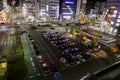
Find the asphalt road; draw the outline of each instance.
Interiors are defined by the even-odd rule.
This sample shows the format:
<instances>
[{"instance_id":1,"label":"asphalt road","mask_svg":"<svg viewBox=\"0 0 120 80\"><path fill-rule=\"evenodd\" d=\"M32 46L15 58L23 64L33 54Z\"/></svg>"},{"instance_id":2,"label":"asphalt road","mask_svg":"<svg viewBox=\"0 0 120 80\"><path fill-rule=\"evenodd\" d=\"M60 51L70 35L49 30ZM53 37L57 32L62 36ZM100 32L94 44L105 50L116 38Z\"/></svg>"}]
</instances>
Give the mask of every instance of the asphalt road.
<instances>
[{"instance_id":1,"label":"asphalt road","mask_svg":"<svg viewBox=\"0 0 120 80\"><path fill-rule=\"evenodd\" d=\"M1 31L0 34L0 39L1 37L0 42L0 47L1 51L0 56L1 58L4 54L4 52L13 46L13 38L15 37L10 35L14 33L14 29L12 28L11 28L5 31Z\"/></svg>"},{"instance_id":2,"label":"asphalt road","mask_svg":"<svg viewBox=\"0 0 120 80\"><path fill-rule=\"evenodd\" d=\"M75 67L71 67L74 68L76 68L76 72L73 68L72 70L71 68L70 73L69 72L65 72L68 70L63 70L64 76L63 77L64 79L62 80L73 80L73 78L69 79L71 78L69 78L70 75L72 76L74 77L77 76L78 78L78 75L79 74L79 77L79 78L88 73L89 72L94 72L101 69L102 68L109 65L113 63L114 61L111 62L112 58L111 56L107 55L107 57L105 58L100 57L102 56L97 55L97 53L94 54L93 52L94 57L92 61L88 61L83 64L79 64L78 66L82 65L81 66L83 67L78 68L77 66L77 69L75 65ZM79 41L79 39L75 39L77 40L74 40L78 45L83 47L86 48L83 44L81 44L77 41ZM43 32L45 30L49 31L54 32L58 31L57 28L55 30L47 29L43 29ZM75 74L76 73L79 73L78 74L76 74L76 75L72 75L70 74L74 74L73 73ZM40 36L40 32L38 35ZM69 76L68 77L68 73L69 75ZM47 41L46 43L48 43ZM90 68L87 68L88 67Z\"/></svg>"},{"instance_id":3,"label":"asphalt road","mask_svg":"<svg viewBox=\"0 0 120 80\"><path fill-rule=\"evenodd\" d=\"M29 72L27 78L26 76L26 80L38 80L39 79L41 74L40 70L37 59L36 58L35 54L32 48L28 39L28 37L26 33L25 33L21 35L21 39L23 46L24 51L24 55L28 68Z\"/></svg>"},{"instance_id":4,"label":"asphalt road","mask_svg":"<svg viewBox=\"0 0 120 80\"><path fill-rule=\"evenodd\" d=\"M2 32L0 35L0 39L1 37L0 42L0 59L4 54L3 53L5 48L4 48L8 39L8 37L7 32Z\"/></svg>"},{"instance_id":5,"label":"asphalt road","mask_svg":"<svg viewBox=\"0 0 120 80\"><path fill-rule=\"evenodd\" d=\"M41 36L41 32L38 31L30 33L32 34L36 42L37 47L38 46L40 53L44 55L46 58L47 59L55 63L55 64L59 70L61 70L65 68L64 66L58 58L62 57L60 56L62 55L59 55L57 51L56 52L55 48L53 48L50 44L43 36L42 34Z\"/></svg>"},{"instance_id":6,"label":"asphalt road","mask_svg":"<svg viewBox=\"0 0 120 80\"><path fill-rule=\"evenodd\" d=\"M62 80L78 80L83 76L87 74L89 72L95 72L109 65L111 64L107 64L106 61L105 61L99 56L95 57L91 60L80 64L78 65L76 65L66 69L63 68L65 68L58 59L57 57L61 57L60 56L59 54L55 54L57 53L55 49L49 44L48 40L47 40L42 36L40 31L42 31L40 30L35 31L29 32L33 35L33 39L34 39L40 53L40 54L44 55L44 56L47 60L54 61L57 66L58 66L60 70L63 69L65 69L61 71L62 73ZM25 53L25 57L28 64L29 70L29 74L27 78L30 80L54 80L53 78L53 74L49 75L38 75L39 79L35 77L37 74L41 74L44 72L42 72L40 67L38 66L38 62L37 62L35 54L32 48L31 47L30 43L27 37L28 36L24 34L24 35L21 36L22 38L23 45ZM55 30L47 29L43 28L45 29L41 29L43 30L47 30L50 31L54 32L62 30L61 28L57 29L57 27ZM36 70L36 72L34 72L34 69L32 64L34 61L35 66L34 66ZM109 62L109 59L107 58L105 58L106 60L108 59ZM75 40L75 42L77 41L79 40Z\"/></svg>"}]
</instances>

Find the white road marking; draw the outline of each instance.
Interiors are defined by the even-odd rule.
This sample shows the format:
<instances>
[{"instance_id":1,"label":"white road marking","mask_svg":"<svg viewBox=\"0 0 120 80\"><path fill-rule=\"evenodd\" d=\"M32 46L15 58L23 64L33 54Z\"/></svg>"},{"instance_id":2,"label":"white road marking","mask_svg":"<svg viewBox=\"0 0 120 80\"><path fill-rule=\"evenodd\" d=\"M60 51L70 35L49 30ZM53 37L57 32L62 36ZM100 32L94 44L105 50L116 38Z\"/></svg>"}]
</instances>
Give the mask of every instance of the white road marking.
<instances>
[{"instance_id":1,"label":"white road marking","mask_svg":"<svg viewBox=\"0 0 120 80\"><path fill-rule=\"evenodd\" d=\"M40 73L36 75L38 76L42 74L40 74Z\"/></svg>"},{"instance_id":2,"label":"white road marking","mask_svg":"<svg viewBox=\"0 0 120 80\"><path fill-rule=\"evenodd\" d=\"M31 76L28 78L33 78L35 76Z\"/></svg>"},{"instance_id":3,"label":"white road marking","mask_svg":"<svg viewBox=\"0 0 120 80\"><path fill-rule=\"evenodd\" d=\"M34 63L35 62L32 62L32 66L35 66Z\"/></svg>"},{"instance_id":4,"label":"white road marking","mask_svg":"<svg viewBox=\"0 0 120 80\"><path fill-rule=\"evenodd\" d=\"M34 70L36 69L34 68L33 68Z\"/></svg>"},{"instance_id":5,"label":"white road marking","mask_svg":"<svg viewBox=\"0 0 120 80\"><path fill-rule=\"evenodd\" d=\"M35 73L36 71L35 66L33 69Z\"/></svg>"},{"instance_id":6,"label":"white road marking","mask_svg":"<svg viewBox=\"0 0 120 80\"><path fill-rule=\"evenodd\" d=\"M33 60L30 56L30 60L33 61Z\"/></svg>"}]
</instances>

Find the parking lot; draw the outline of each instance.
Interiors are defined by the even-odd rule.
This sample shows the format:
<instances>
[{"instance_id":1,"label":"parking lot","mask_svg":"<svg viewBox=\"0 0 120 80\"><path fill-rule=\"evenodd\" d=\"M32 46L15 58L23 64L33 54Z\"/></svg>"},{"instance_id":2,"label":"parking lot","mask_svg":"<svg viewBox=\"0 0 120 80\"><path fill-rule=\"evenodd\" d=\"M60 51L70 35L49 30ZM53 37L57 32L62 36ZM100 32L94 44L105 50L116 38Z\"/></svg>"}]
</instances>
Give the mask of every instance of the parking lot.
<instances>
[{"instance_id":1,"label":"parking lot","mask_svg":"<svg viewBox=\"0 0 120 80\"><path fill-rule=\"evenodd\" d=\"M29 35L28 36L35 52L38 60L39 62L40 68L42 68L43 74L46 75L59 71L61 71L70 67L72 67L85 62L94 57L92 53L90 53L88 49L81 45L82 46L79 46L72 40L67 37L65 37L65 34L67 33L61 32L53 32L43 31L39 32L41 31L35 31L37 32L33 32ZM37 36L34 36L35 35Z\"/></svg>"},{"instance_id":2,"label":"parking lot","mask_svg":"<svg viewBox=\"0 0 120 80\"><path fill-rule=\"evenodd\" d=\"M48 78L48 76L50 80L53 80L53 76L52 75L57 72L61 72L65 75L63 80L70 79L68 80L73 80L71 77L71 79L67 76L68 74L75 77L75 76L80 78L81 77L88 73L90 71L95 72L95 71L100 69L110 64L108 62L112 60L105 60L101 58L100 59L101 55L100 57L96 51L95 53L94 50L87 47L84 43L80 43L78 38L74 39L74 36L72 36L68 33L59 29L53 28L55 29L47 28L43 28L35 31L30 31L28 35L30 42L31 45L36 55L36 57L38 61L39 67L41 70L43 75L47 77L44 78ZM102 54L100 53L105 51L103 51L99 50L101 51L100 52L99 54ZM69 70L73 73L68 73L70 72L67 70ZM104 53L104 54L108 56L106 53ZM79 68L80 70L82 72L79 72ZM91 68L87 68L87 66L89 67ZM105 55L104 59L106 57ZM78 73L80 74L75 74Z\"/></svg>"}]
</instances>

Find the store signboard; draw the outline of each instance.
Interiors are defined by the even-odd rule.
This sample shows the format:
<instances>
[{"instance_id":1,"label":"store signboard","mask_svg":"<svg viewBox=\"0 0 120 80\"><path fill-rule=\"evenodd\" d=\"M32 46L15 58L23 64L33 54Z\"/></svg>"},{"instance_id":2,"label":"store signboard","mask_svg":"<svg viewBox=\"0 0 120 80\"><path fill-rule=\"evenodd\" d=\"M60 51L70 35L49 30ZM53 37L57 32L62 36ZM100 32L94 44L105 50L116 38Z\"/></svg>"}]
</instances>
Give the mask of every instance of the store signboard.
<instances>
[{"instance_id":1,"label":"store signboard","mask_svg":"<svg viewBox=\"0 0 120 80\"><path fill-rule=\"evenodd\" d=\"M65 0L65 4L75 4L76 2L76 0Z\"/></svg>"}]
</instances>

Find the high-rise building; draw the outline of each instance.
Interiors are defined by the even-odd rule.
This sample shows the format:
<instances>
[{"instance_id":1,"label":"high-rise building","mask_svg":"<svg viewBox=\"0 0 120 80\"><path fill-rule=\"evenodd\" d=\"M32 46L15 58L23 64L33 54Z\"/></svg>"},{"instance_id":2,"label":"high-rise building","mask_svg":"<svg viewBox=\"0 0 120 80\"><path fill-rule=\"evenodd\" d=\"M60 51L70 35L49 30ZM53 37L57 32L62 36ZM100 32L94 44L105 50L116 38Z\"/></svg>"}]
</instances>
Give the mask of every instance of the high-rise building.
<instances>
[{"instance_id":1,"label":"high-rise building","mask_svg":"<svg viewBox=\"0 0 120 80\"><path fill-rule=\"evenodd\" d=\"M39 4L40 8L39 13L38 15L41 20L44 21L58 20L59 16L59 0L39 0Z\"/></svg>"},{"instance_id":2,"label":"high-rise building","mask_svg":"<svg viewBox=\"0 0 120 80\"><path fill-rule=\"evenodd\" d=\"M47 0L39 0L39 2L40 8L39 6L40 9L38 15L38 16L42 21L46 21L46 18L48 14L48 12L46 8L48 5L45 4L47 4Z\"/></svg>"},{"instance_id":3,"label":"high-rise building","mask_svg":"<svg viewBox=\"0 0 120 80\"><path fill-rule=\"evenodd\" d=\"M86 7L85 6L86 14L89 14L91 11L92 8L94 14L102 14L104 10L104 9L106 6L106 1L108 0L87 0Z\"/></svg>"},{"instance_id":4,"label":"high-rise building","mask_svg":"<svg viewBox=\"0 0 120 80\"><path fill-rule=\"evenodd\" d=\"M50 0L49 5L49 15L52 21L53 20L58 20L59 16L59 0Z\"/></svg>"},{"instance_id":5,"label":"high-rise building","mask_svg":"<svg viewBox=\"0 0 120 80\"><path fill-rule=\"evenodd\" d=\"M37 4L36 0L25 0L23 7L24 7L23 10L24 12L23 13L26 18L25 19L29 21L30 22L31 22L35 21L36 15L37 17L36 12L37 12L36 9L36 2Z\"/></svg>"},{"instance_id":6,"label":"high-rise building","mask_svg":"<svg viewBox=\"0 0 120 80\"><path fill-rule=\"evenodd\" d=\"M120 8L119 3L120 5L120 0L108 0L107 3L107 18L106 16L107 21L109 21L112 27L111 30L113 32L117 32L117 36L119 36L120 38Z\"/></svg>"},{"instance_id":7,"label":"high-rise building","mask_svg":"<svg viewBox=\"0 0 120 80\"><path fill-rule=\"evenodd\" d=\"M3 4L2 0L0 2L0 12L3 8Z\"/></svg>"},{"instance_id":8,"label":"high-rise building","mask_svg":"<svg viewBox=\"0 0 120 80\"><path fill-rule=\"evenodd\" d=\"M60 7L60 17L64 19L68 19L69 20L71 18L75 18L76 13L77 1L78 0L61 0Z\"/></svg>"},{"instance_id":9,"label":"high-rise building","mask_svg":"<svg viewBox=\"0 0 120 80\"><path fill-rule=\"evenodd\" d=\"M35 16L35 11L36 13L35 7L35 3L34 2L29 0L25 0L25 3L27 7L27 14L31 16Z\"/></svg>"}]
</instances>

